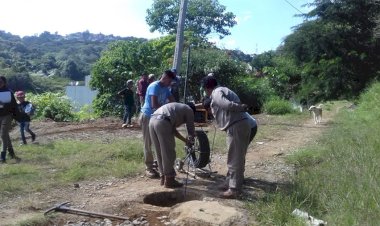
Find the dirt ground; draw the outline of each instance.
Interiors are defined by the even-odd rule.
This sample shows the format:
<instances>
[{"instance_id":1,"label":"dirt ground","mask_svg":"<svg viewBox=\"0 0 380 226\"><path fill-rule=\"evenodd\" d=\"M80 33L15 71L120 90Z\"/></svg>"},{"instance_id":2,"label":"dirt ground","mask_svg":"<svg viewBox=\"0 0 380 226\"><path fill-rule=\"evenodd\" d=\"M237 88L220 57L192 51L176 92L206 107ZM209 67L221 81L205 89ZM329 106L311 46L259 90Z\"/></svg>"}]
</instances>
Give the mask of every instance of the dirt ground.
<instances>
[{"instance_id":1,"label":"dirt ground","mask_svg":"<svg viewBox=\"0 0 380 226\"><path fill-rule=\"evenodd\" d=\"M152 205L144 203L144 196L159 192L172 191L161 187L158 180L149 179L141 175L136 177L119 179L115 178L110 178L106 180L84 181L77 184L61 188L56 188L41 192L24 195L0 204L0 225L12 225L13 223L37 214L42 214L47 209L57 204L69 201L72 208L81 209L129 217L132 221L142 217L151 225L168 225L170 221L167 217L170 211L170 207ZM273 192L276 188L289 182L289 178L293 172L293 167L285 163L284 157L293 151L316 141L323 131L331 125L331 121L337 110L324 112L324 117L321 124L315 126L311 117L300 123L289 122L288 124L282 124L271 136L261 140L254 139L247 154L246 161L245 182L243 194L243 200L255 200L267 192ZM141 138L141 132L138 127L134 128L122 129L119 119L106 118L92 121L77 123L56 123L51 121L33 122L33 129L38 135L38 143L47 143L53 140L70 138L82 140L101 139L111 143L114 138L131 137ZM217 200L228 206L242 208L245 203L241 200L222 200L218 198L219 192L216 187L226 173L226 155L212 153L211 170L217 172L210 175L200 173L196 179L189 177L186 190L189 199ZM97 220L87 217L60 213L56 213L52 219L52 225L63 225L77 221L90 222ZM267 126L276 125L271 120L272 116L262 114L255 116L258 122L260 134L260 126ZM178 179L185 181L187 175L179 173ZM18 137L17 127L11 134L13 138ZM18 145L18 140L13 140L14 145ZM208 130L212 132L215 130L211 126Z\"/></svg>"}]
</instances>

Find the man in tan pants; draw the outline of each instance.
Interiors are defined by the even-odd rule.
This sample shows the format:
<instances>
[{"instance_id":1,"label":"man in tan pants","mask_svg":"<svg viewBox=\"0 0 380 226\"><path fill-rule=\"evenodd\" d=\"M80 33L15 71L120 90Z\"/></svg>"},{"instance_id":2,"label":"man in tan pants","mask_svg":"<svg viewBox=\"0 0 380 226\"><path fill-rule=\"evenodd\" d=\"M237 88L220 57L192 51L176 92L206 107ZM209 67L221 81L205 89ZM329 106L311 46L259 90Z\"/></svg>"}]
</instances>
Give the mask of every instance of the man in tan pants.
<instances>
[{"instance_id":1,"label":"man in tan pants","mask_svg":"<svg viewBox=\"0 0 380 226\"><path fill-rule=\"evenodd\" d=\"M202 80L202 85L210 99L210 103L204 104L206 108L211 107L212 114L214 115L217 126L223 131L227 132L227 137L228 157L227 162L228 170L225 184L221 187L224 191L221 195L222 198L237 198L242 189L244 179L245 163L245 158L249 143L251 142L257 131L257 125L255 119L247 113L247 105L242 104L238 96L231 90L225 87L219 87L214 76L207 76Z\"/></svg>"},{"instance_id":2,"label":"man in tan pants","mask_svg":"<svg viewBox=\"0 0 380 226\"><path fill-rule=\"evenodd\" d=\"M176 158L175 143L175 137L176 137L184 142L188 145L192 144L194 140L195 129L194 124L194 116L195 106L179 103L168 103L157 110L153 113L150 120L149 127L151 138L155 146L157 157L158 167L161 178L161 185L163 185L167 188L175 188L183 186L183 184L175 180L175 176L174 163ZM187 138L184 137L175 129L183 124L186 124L186 127L188 134Z\"/></svg>"},{"instance_id":3,"label":"man in tan pants","mask_svg":"<svg viewBox=\"0 0 380 226\"><path fill-rule=\"evenodd\" d=\"M141 109L140 119L140 123L142 130L144 146L144 160L146 167L145 175L151 178L159 178L159 174L153 167L154 158L153 157L153 153L151 147L151 140L149 132L149 123L151 115L154 111L160 107L168 102L173 102L174 99L170 92L169 87L174 76L173 72L167 70L161 76L160 80L154 82L149 85L146 92L144 104Z\"/></svg>"}]
</instances>

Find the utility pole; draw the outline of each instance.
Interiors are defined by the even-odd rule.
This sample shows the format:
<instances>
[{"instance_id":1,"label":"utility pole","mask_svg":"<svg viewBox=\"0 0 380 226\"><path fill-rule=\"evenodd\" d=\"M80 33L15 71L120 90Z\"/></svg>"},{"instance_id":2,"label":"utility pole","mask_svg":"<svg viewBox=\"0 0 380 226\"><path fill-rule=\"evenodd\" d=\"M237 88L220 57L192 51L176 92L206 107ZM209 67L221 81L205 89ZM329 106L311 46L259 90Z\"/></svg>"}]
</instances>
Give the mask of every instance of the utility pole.
<instances>
[{"instance_id":1,"label":"utility pole","mask_svg":"<svg viewBox=\"0 0 380 226\"><path fill-rule=\"evenodd\" d=\"M176 42L174 57L173 64L173 68L176 68L178 76L179 75L181 74L180 69L182 57L183 44L184 38L184 28L186 15L188 0L181 0L178 23L177 29Z\"/></svg>"}]
</instances>

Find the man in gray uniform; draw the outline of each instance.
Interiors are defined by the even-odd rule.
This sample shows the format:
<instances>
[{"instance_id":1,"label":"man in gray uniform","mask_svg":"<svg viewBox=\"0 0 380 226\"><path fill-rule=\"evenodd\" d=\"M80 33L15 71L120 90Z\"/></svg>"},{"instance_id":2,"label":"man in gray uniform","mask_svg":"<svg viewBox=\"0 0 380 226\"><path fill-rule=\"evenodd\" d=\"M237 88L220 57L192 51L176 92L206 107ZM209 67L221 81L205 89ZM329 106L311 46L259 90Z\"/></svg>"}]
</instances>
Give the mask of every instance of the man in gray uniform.
<instances>
[{"instance_id":1,"label":"man in gray uniform","mask_svg":"<svg viewBox=\"0 0 380 226\"><path fill-rule=\"evenodd\" d=\"M223 131L227 132L227 137L228 157L227 162L228 170L225 185L221 187L224 191L221 195L222 198L237 198L241 191L244 179L245 163L245 158L249 143L251 142L257 131L257 125L255 119L247 113L247 105L242 104L238 96L231 90L225 87L219 87L214 76L208 76L203 79L202 84L207 94L211 99L209 103L204 104L206 108L211 107L212 114L214 115L217 126Z\"/></svg>"},{"instance_id":2,"label":"man in gray uniform","mask_svg":"<svg viewBox=\"0 0 380 226\"><path fill-rule=\"evenodd\" d=\"M176 158L175 143L175 137L186 143L188 145L192 145L194 140L195 131L194 122L194 116L195 106L179 103L169 103L164 105L155 111L151 116L149 124L150 138L151 136L152 141L155 146L159 171L161 178L161 185L163 185L167 188L175 188L183 186L183 184L175 180L175 176L174 163ZM188 133L187 139L179 133L176 128L182 125L182 124L186 124L186 128Z\"/></svg>"}]
</instances>

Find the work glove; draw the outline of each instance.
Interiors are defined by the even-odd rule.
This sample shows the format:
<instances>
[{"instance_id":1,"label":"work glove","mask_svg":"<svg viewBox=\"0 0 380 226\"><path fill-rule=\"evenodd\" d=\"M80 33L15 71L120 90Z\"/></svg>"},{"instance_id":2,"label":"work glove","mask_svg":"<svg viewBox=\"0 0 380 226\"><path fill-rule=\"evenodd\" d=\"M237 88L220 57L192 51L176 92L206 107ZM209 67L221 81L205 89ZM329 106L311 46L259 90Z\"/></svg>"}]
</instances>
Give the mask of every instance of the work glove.
<instances>
[{"instance_id":1,"label":"work glove","mask_svg":"<svg viewBox=\"0 0 380 226\"><path fill-rule=\"evenodd\" d=\"M242 108L243 108L243 112L248 112L248 105L246 104L241 104Z\"/></svg>"}]
</instances>

